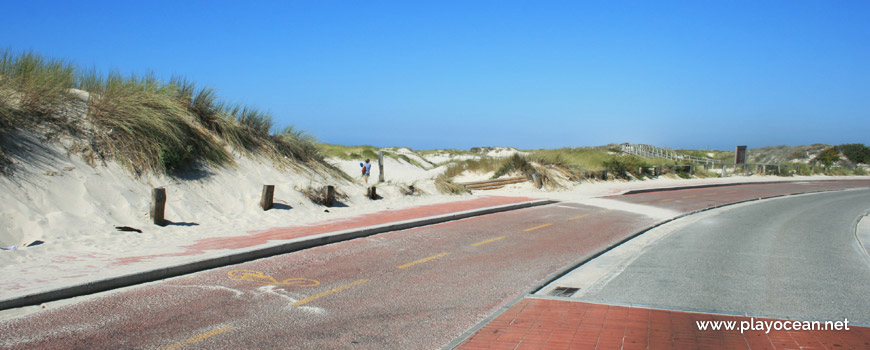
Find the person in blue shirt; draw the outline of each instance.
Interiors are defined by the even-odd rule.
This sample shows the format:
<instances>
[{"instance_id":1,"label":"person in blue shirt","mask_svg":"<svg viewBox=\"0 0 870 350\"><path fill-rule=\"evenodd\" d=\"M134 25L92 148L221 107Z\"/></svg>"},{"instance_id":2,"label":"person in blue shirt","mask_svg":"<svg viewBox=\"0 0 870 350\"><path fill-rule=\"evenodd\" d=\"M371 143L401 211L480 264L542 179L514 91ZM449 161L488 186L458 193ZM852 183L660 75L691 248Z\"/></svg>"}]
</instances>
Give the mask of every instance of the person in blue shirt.
<instances>
[{"instance_id":1,"label":"person in blue shirt","mask_svg":"<svg viewBox=\"0 0 870 350\"><path fill-rule=\"evenodd\" d=\"M367 184L369 176L370 176L371 166L370 159L366 159L364 163L359 163L362 168L362 174L364 178L366 184Z\"/></svg>"}]
</instances>

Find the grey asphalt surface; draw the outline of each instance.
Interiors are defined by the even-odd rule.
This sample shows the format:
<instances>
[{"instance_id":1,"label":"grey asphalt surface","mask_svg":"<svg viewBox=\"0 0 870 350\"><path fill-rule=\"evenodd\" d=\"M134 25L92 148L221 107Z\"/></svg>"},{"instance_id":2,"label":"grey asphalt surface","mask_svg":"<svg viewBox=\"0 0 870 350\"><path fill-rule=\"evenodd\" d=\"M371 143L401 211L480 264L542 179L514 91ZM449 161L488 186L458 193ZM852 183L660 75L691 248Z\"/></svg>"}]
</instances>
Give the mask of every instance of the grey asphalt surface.
<instances>
[{"instance_id":1,"label":"grey asphalt surface","mask_svg":"<svg viewBox=\"0 0 870 350\"><path fill-rule=\"evenodd\" d=\"M857 244L855 230L856 219L870 210L870 190L858 190L782 198L731 209L674 232L649 247L620 274L597 292L586 295L583 300L596 302L641 304L672 309L703 310L801 320L841 320L847 317L852 323L870 324L870 261Z\"/></svg>"}]
</instances>

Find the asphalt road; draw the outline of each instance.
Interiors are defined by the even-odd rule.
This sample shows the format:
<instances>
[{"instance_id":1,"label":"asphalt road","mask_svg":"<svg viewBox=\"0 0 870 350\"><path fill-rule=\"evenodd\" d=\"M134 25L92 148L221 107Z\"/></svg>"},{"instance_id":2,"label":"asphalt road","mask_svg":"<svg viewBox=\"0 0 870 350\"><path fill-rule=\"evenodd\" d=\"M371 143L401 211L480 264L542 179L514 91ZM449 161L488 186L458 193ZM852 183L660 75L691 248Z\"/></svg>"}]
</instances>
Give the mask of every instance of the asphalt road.
<instances>
[{"instance_id":1,"label":"asphalt road","mask_svg":"<svg viewBox=\"0 0 870 350\"><path fill-rule=\"evenodd\" d=\"M553 275L662 220L643 211L680 213L765 196L845 188L868 187L869 181L753 185L646 193L598 200L598 205L613 204L610 209L576 203L562 203L495 214L413 229L381 234L137 286L74 301L62 306L51 303L39 313L0 322L0 348L17 349L242 349L439 349Z\"/></svg>"},{"instance_id":2,"label":"asphalt road","mask_svg":"<svg viewBox=\"0 0 870 350\"><path fill-rule=\"evenodd\" d=\"M675 231L648 248L617 276L597 292L585 295L582 300L612 303L634 303L673 309L694 309L802 320L842 320L847 317L853 323L870 324L870 261L857 244L855 233L856 218L870 211L870 189L780 198L726 210Z\"/></svg>"}]
</instances>

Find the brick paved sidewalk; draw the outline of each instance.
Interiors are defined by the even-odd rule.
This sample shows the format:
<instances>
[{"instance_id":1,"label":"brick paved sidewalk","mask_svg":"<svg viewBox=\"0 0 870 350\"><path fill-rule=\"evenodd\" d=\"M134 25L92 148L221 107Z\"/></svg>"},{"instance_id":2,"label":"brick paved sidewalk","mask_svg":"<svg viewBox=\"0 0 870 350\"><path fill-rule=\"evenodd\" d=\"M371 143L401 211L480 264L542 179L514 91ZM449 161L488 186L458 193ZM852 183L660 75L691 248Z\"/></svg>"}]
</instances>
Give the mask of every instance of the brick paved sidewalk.
<instances>
[{"instance_id":1,"label":"brick paved sidewalk","mask_svg":"<svg viewBox=\"0 0 870 350\"><path fill-rule=\"evenodd\" d=\"M699 330L695 321L736 321L738 325L743 321L750 321L748 317L728 316L588 303L576 301L545 299L527 297L487 324L456 348L463 350L496 349L647 349L651 350L668 349L832 349L870 349L870 328L850 326L850 330L830 331L747 331L742 334L739 330L727 331ZM776 321L772 319L754 319L765 321Z\"/></svg>"}]
</instances>

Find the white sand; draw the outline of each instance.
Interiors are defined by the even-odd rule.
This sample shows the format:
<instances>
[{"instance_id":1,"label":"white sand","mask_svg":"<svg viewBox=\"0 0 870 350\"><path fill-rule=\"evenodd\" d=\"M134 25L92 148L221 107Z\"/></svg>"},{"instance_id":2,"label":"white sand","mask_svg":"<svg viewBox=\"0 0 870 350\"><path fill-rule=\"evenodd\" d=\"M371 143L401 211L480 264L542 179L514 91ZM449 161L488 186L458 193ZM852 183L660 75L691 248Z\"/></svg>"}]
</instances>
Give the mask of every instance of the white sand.
<instances>
[{"instance_id":1,"label":"white sand","mask_svg":"<svg viewBox=\"0 0 870 350\"><path fill-rule=\"evenodd\" d=\"M472 195L448 196L437 194L432 179L444 171L445 166L423 169L402 160L385 158L386 183L377 186L383 200L371 201L364 197L365 188L361 182L359 161L330 160L339 168L354 177L355 183L297 170L278 171L269 160L236 157L236 168L211 169L205 174L189 174L186 180L163 177L131 178L128 172L113 163L93 168L76 156L69 157L59 146L47 146L25 159L14 159L18 164L14 177L0 177L0 192L4 193L0 206L0 247L21 246L39 240L46 242L38 246L0 251L0 270L6 282L0 289L0 299L77 284L139 270L171 265L226 252L212 252L200 256L157 259L122 267L110 266L115 258L179 252L179 248L205 238L220 236L244 236L250 231L320 222L381 211L493 195L522 196L572 201L617 194L630 189L735 182L805 180L810 178L737 177L697 180L660 179L645 181L568 184L566 188L553 191L535 189L531 183L514 184L498 190L476 192ZM312 203L297 190L325 184L335 185L349 196L346 207L325 208ZM175 223L164 228L151 224L148 215L151 188L163 186L167 191L166 218ZM278 208L264 212L258 205L263 184L276 184L275 198ZM427 194L420 196L404 196L399 189L410 184L422 189ZM488 174L465 174L456 180L471 181L492 177ZM143 233L116 231L116 224L143 229ZM370 185L377 181L377 163L374 162ZM442 163L426 157L432 163ZM499 150L501 156L509 151ZM414 153L405 149L409 157Z\"/></svg>"},{"instance_id":2,"label":"white sand","mask_svg":"<svg viewBox=\"0 0 870 350\"><path fill-rule=\"evenodd\" d=\"M458 155L452 155L446 152L438 152L440 153L427 154L422 157L427 161L433 164L442 164L454 160L459 160L480 159L482 156L464 154Z\"/></svg>"},{"instance_id":3,"label":"white sand","mask_svg":"<svg viewBox=\"0 0 870 350\"><path fill-rule=\"evenodd\" d=\"M243 236L249 232L274 227L293 226L355 216L384 210L473 198L469 195L457 197L438 194L430 178L443 171L443 167L427 171L391 158L386 161L387 183L377 186L383 200L371 201L365 197L365 188L362 184L327 178L321 175L290 170L280 172L267 160L236 157L236 168L210 169L208 175L185 180L162 177L132 178L129 173L114 163L93 168L77 156L68 157L59 147L53 146L36 162L17 159L18 167L12 177L0 177L0 192L4 193L0 206L0 247L20 246L14 250L0 250L0 268L5 280L15 281L0 287L0 300L36 291L118 275L152 267L177 264L192 258L163 258L126 267L106 268L115 258L179 252L181 247L209 237L226 236ZM349 196L344 207L325 208L311 202L297 189L329 183ZM166 219L174 223L164 227L153 225L148 214L152 187L165 187L167 194ZM264 211L258 206L263 184L275 184L275 209ZM349 171L359 183L358 162L342 161L336 165ZM427 194L419 196L404 196L399 187L414 184ZM117 231L115 225L143 229L142 233ZM38 240L46 243L31 247L23 246ZM377 181L376 167L370 183Z\"/></svg>"}]
</instances>

